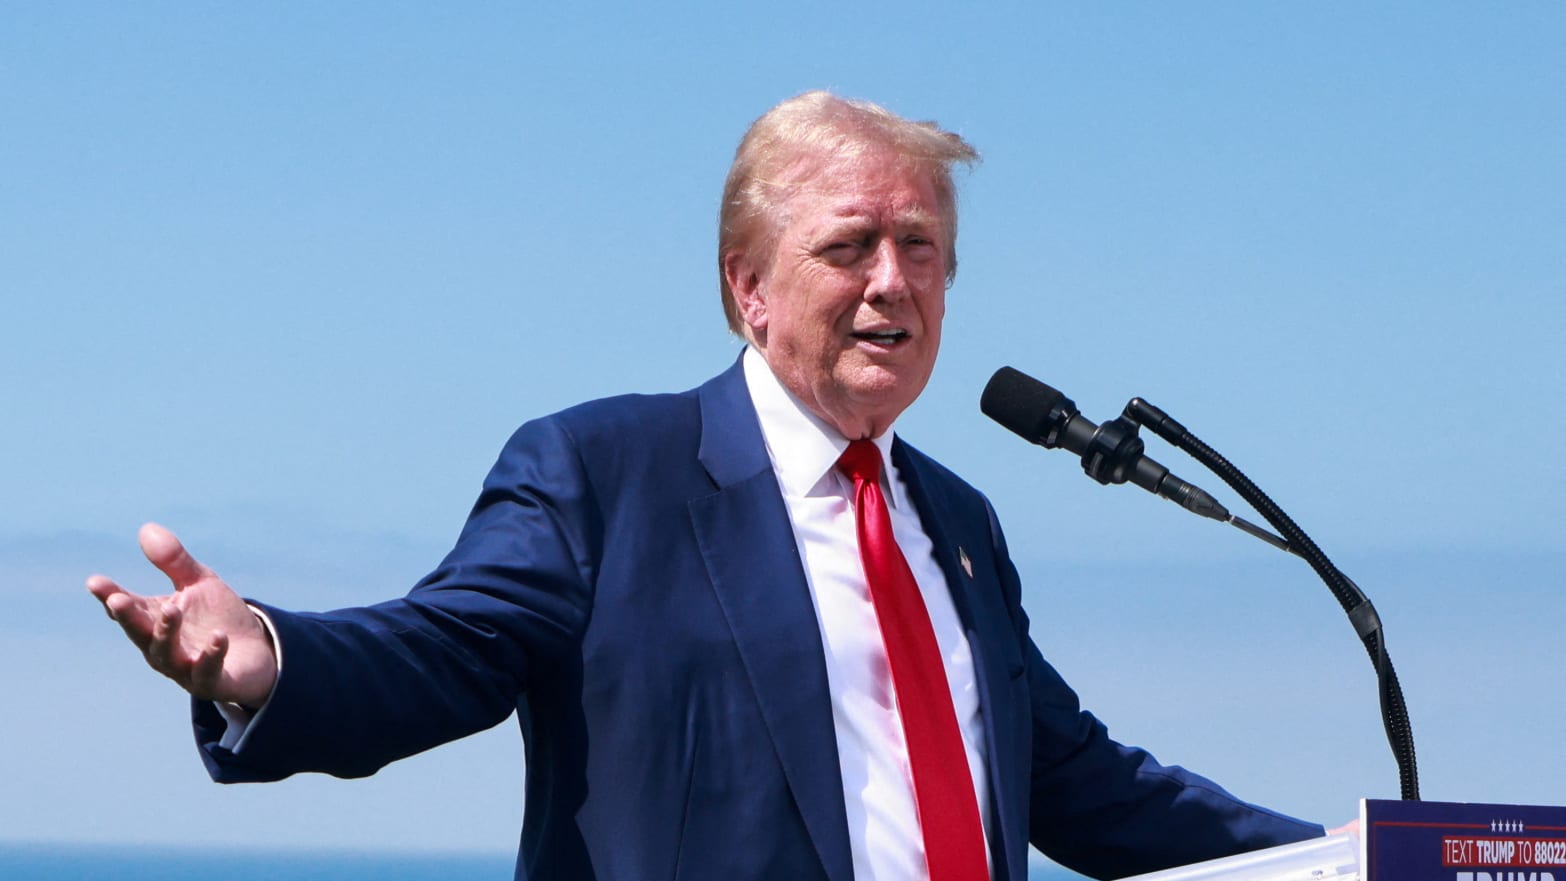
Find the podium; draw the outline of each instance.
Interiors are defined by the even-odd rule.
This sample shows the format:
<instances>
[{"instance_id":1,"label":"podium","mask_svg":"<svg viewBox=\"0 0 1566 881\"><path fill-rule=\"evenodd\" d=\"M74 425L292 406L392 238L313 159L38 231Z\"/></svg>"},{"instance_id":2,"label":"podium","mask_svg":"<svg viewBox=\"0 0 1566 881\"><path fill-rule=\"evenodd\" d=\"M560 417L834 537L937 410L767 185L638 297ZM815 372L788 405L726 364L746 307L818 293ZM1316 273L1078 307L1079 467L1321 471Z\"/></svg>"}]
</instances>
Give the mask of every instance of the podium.
<instances>
[{"instance_id":1,"label":"podium","mask_svg":"<svg viewBox=\"0 0 1566 881\"><path fill-rule=\"evenodd\" d=\"M1357 835L1344 834L1329 836L1137 876L1121 881L1357 881L1360 877L1360 841Z\"/></svg>"},{"instance_id":2,"label":"podium","mask_svg":"<svg viewBox=\"0 0 1566 881\"><path fill-rule=\"evenodd\" d=\"M1359 833L1330 836L1138 876L1126 881L1393 881L1556 881L1556 872L1566 881L1566 807L1401 801L1362 800Z\"/></svg>"}]
</instances>

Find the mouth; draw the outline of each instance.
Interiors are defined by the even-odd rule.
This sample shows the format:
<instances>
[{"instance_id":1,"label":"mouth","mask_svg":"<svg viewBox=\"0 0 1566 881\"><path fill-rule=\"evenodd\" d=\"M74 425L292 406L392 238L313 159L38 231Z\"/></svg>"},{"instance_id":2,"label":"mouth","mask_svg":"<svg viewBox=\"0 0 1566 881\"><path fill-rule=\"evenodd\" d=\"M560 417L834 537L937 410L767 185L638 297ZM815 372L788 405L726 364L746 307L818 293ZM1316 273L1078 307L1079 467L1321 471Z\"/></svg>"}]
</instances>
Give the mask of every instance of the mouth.
<instances>
[{"instance_id":1,"label":"mouth","mask_svg":"<svg viewBox=\"0 0 1566 881\"><path fill-rule=\"evenodd\" d=\"M890 329L879 331L864 331L851 333L852 338L882 346L892 346L909 338L910 334L904 329Z\"/></svg>"}]
</instances>

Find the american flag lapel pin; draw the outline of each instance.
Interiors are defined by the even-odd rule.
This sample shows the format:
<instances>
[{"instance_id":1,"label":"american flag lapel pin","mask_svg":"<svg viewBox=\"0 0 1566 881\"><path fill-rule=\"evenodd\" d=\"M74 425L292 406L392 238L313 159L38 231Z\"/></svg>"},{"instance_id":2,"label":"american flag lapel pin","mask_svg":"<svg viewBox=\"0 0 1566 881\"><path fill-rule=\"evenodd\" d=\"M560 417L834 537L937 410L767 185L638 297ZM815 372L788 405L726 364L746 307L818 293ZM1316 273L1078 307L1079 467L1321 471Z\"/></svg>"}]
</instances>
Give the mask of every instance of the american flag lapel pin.
<instances>
[{"instance_id":1,"label":"american flag lapel pin","mask_svg":"<svg viewBox=\"0 0 1566 881\"><path fill-rule=\"evenodd\" d=\"M971 579L973 576L973 571L971 561L963 548L960 545L957 550L960 564L966 575Z\"/></svg>"}]
</instances>

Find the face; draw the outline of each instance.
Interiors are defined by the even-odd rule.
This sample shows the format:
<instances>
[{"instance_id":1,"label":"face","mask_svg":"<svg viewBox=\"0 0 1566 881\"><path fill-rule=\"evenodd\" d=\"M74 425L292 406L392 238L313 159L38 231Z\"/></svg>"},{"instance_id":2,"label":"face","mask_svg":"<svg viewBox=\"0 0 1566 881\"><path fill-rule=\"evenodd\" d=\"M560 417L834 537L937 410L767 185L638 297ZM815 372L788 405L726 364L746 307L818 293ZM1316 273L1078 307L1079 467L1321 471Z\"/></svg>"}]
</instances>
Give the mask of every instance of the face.
<instances>
[{"instance_id":1,"label":"face","mask_svg":"<svg viewBox=\"0 0 1566 881\"><path fill-rule=\"evenodd\" d=\"M812 410L850 439L879 435L922 392L931 374L939 347L948 266L947 241L931 180L891 153L874 151L854 159L802 164L793 172L799 183L780 207L775 248L764 262L746 253L726 254L723 266L751 339L783 384Z\"/></svg>"}]
</instances>

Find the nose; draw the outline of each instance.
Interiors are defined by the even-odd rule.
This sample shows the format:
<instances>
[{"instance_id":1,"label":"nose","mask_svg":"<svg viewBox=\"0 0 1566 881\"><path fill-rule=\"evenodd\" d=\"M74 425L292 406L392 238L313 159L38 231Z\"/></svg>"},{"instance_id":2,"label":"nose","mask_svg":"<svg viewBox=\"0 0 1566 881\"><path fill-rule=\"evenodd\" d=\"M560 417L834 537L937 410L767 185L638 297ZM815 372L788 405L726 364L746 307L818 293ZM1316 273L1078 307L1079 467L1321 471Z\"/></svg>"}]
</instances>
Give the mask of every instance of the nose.
<instances>
[{"instance_id":1,"label":"nose","mask_svg":"<svg viewBox=\"0 0 1566 881\"><path fill-rule=\"evenodd\" d=\"M868 275L864 296L867 301L897 301L907 298L911 291L907 277L905 264L906 256L891 237L885 237L878 242L867 269Z\"/></svg>"}]
</instances>

